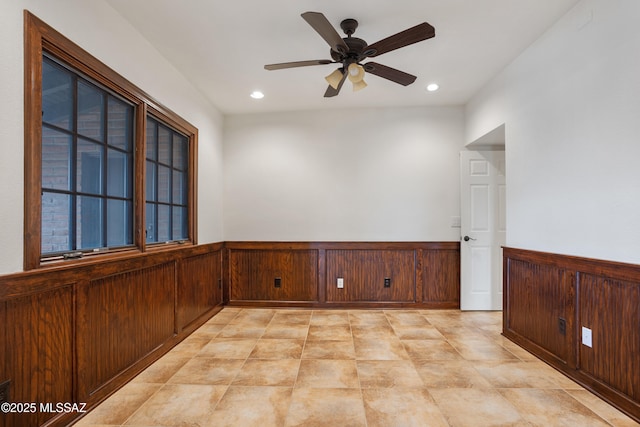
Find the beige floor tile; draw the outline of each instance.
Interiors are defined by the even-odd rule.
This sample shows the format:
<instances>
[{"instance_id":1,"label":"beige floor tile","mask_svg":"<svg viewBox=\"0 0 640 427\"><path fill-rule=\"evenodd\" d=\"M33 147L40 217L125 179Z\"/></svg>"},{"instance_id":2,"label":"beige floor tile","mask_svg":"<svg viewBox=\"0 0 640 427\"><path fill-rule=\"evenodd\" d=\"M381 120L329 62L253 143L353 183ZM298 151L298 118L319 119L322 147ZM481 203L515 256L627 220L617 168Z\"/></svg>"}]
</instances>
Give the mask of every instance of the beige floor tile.
<instances>
[{"instance_id":1,"label":"beige floor tile","mask_svg":"<svg viewBox=\"0 0 640 427\"><path fill-rule=\"evenodd\" d=\"M335 326L349 326L349 317L348 312L343 311L327 310L314 310L311 317L310 321L310 325Z\"/></svg>"},{"instance_id":2,"label":"beige floor tile","mask_svg":"<svg viewBox=\"0 0 640 427\"><path fill-rule=\"evenodd\" d=\"M367 422L367 427L448 427L446 420L431 396L426 389L409 389L396 388L392 389L366 389L362 390Z\"/></svg>"},{"instance_id":3,"label":"beige floor tile","mask_svg":"<svg viewBox=\"0 0 640 427\"><path fill-rule=\"evenodd\" d=\"M215 315L205 323L210 324L220 324L224 325L228 323L232 320L239 314L242 309L236 308L225 307L225 308Z\"/></svg>"},{"instance_id":4,"label":"beige floor tile","mask_svg":"<svg viewBox=\"0 0 640 427\"><path fill-rule=\"evenodd\" d=\"M393 327L418 326L423 327L429 325L429 323L425 317L420 313L416 311L385 311L385 314L390 323Z\"/></svg>"},{"instance_id":5,"label":"beige floor tile","mask_svg":"<svg viewBox=\"0 0 640 427\"><path fill-rule=\"evenodd\" d=\"M349 325L332 325L312 324L309 328L307 339L312 340L348 340L352 338L351 329Z\"/></svg>"},{"instance_id":6,"label":"beige floor tile","mask_svg":"<svg viewBox=\"0 0 640 427\"><path fill-rule=\"evenodd\" d=\"M425 387L413 364L410 360L376 360L374 361L357 361L357 370L361 388L394 388L398 387L405 388L418 388Z\"/></svg>"},{"instance_id":7,"label":"beige floor tile","mask_svg":"<svg viewBox=\"0 0 640 427\"><path fill-rule=\"evenodd\" d=\"M463 427L476 426L480 427L501 426L531 426L509 401L496 391L491 389L466 388L462 389L447 388L445 389L428 389L451 427Z\"/></svg>"},{"instance_id":8,"label":"beige floor tile","mask_svg":"<svg viewBox=\"0 0 640 427\"><path fill-rule=\"evenodd\" d=\"M386 327L390 326L389 322L387 318L382 310L353 310L349 312L349 319L352 326L373 327Z\"/></svg>"},{"instance_id":9,"label":"beige floor tile","mask_svg":"<svg viewBox=\"0 0 640 427\"><path fill-rule=\"evenodd\" d=\"M429 325L423 326L394 326L393 328L396 335L402 340L415 340L438 339L442 340L444 337L436 327Z\"/></svg>"},{"instance_id":10,"label":"beige floor tile","mask_svg":"<svg viewBox=\"0 0 640 427\"><path fill-rule=\"evenodd\" d=\"M570 395L615 427L637 427L639 424L623 413L597 397L587 390L566 390Z\"/></svg>"},{"instance_id":11,"label":"beige floor tile","mask_svg":"<svg viewBox=\"0 0 640 427\"><path fill-rule=\"evenodd\" d=\"M379 338L381 339L369 338L355 338L354 343L357 360L406 360L410 358L401 342L398 338L391 339Z\"/></svg>"},{"instance_id":12,"label":"beige floor tile","mask_svg":"<svg viewBox=\"0 0 640 427\"><path fill-rule=\"evenodd\" d=\"M269 309L244 309L236 315L232 320L230 320L229 324L242 325L249 328L254 327L266 327L274 316L277 310Z\"/></svg>"},{"instance_id":13,"label":"beige floor tile","mask_svg":"<svg viewBox=\"0 0 640 427\"><path fill-rule=\"evenodd\" d=\"M596 427L605 427L609 425L592 411L574 399L563 390L519 389L504 389L500 391L505 398L509 400L526 419L535 425L565 427L585 426Z\"/></svg>"},{"instance_id":14,"label":"beige floor tile","mask_svg":"<svg viewBox=\"0 0 640 427\"><path fill-rule=\"evenodd\" d=\"M294 359L269 360L257 359L248 359L245 363L240 371L235 378L232 384L234 386L272 386L293 387L296 381L300 364L300 360Z\"/></svg>"},{"instance_id":15,"label":"beige floor tile","mask_svg":"<svg viewBox=\"0 0 640 427\"><path fill-rule=\"evenodd\" d=\"M218 334L218 338L260 338L264 333L266 329L266 326L261 326L249 325L234 323L230 323L225 326Z\"/></svg>"},{"instance_id":16,"label":"beige floor tile","mask_svg":"<svg viewBox=\"0 0 640 427\"><path fill-rule=\"evenodd\" d=\"M486 338L479 339L475 338L453 339L449 338L448 341L461 355L465 360L517 360L517 357L499 345Z\"/></svg>"},{"instance_id":17,"label":"beige floor tile","mask_svg":"<svg viewBox=\"0 0 640 427\"><path fill-rule=\"evenodd\" d=\"M284 425L291 398L292 389L284 387L241 387L231 386L220 401L204 426L213 427L280 427Z\"/></svg>"},{"instance_id":18,"label":"beige floor tile","mask_svg":"<svg viewBox=\"0 0 640 427\"><path fill-rule=\"evenodd\" d=\"M300 359L305 340L283 339L260 339L256 344L249 357L249 358L260 359Z\"/></svg>"},{"instance_id":19,"label":"beige floor tile","mask_svg":"<svg viewBox=\"0 0 640 427\"><path fill-rule=\"evenodd\" d=\"M462 357L446 340L402 340L403 345L410 358L416 360L455 360L462 359Z\"/></svg>"},{"instance_id":20,"label":"beige floor tile","mask_svg":"<svg viewBox=\"0 0 640 427\"><path fill-rule=\"evenodd\" d=\"M287 325L308 326L310 322L312 313L311 311L305 311L294 310L290 311L279 311L275 313L269 325Z\"/></svg>"},{"instance_id":21,"label":"beige floor tile","mask_svg":"<svg viewBox=\"0 0 640 427\"><path fill-rule=\"evenodd\" d=\"M239 372L244 363L243 359L219 359L203 357L197 357L192 359L188 362L170 378L168 382L174 384L198 384L221 385L229 385Z\"/></svg>"},{"instance_id":22,"label":"beige floor tile","mask_svg":"<svg viewBox=\"0 0 640 427\"><path fill-rule=\"evenodd\" d=\"M207 344L209 343L212 338L210 338L203 336L195 336L191 335L176 346L167 353L167 355L179 357L192 357L198 354L201 349ZM215 326L222 326L220 325L212 325Z\"/></svg>"},{"instance_id":23,"label":"beige floor tile","mask_svg":"<svg viewBox=\"0 0 640 427\"><path fill-rule=\"evenodd\" d=\"M549 367L542 362L536 361L523 362L519 361L476 361L474 365L475 369L496 388L531 388L554 389L561 389L561 386L548 371Z\"/></svg>"},{"instance_id":24,"label":"beige floor tile","mask_svg":"<svg viewBox=\"0 0 640 427\"><path fill-rule=\"evenodd\" d=\"M301 339L306 339L308 333L309 327L308 325L301 325L290 323L277 323L271 322L267 328L261 338L278 338Z\"/></svg>"},{"instance_id":25,"label":"beige floor tile","mask_svg":"<svg viewBox=\"0 0 640 427\"><path fill-rule=\"evenodd\" d=\"M163 386L160 384L129 383L110 397L100 405L85 416L76 426L80 427L83 426L98 425L102 424L107 425L121 425L149 399L155 393Z\"/></svg>"},{"instance_id":26,"label":"beige floor tile","mask_svg":"<svg viewBox=\"0 0 640 427\"><path fill-rule=\"evenodd\" d=\"M203 421L209 419L218 402L226 390L228 386L167 384L142 405L139 410L128 419L125 425L153 426L194 426L201 425Z\"/></svg>"},{"instance_id":27,"label":"beige floor tile","mask_svg":"<svg viewBox=\"0 0 640 427\"><path fill-rule=\"evenodd\" d=\"M355 352L354 345L352 340L319 340L315 341L306 341L302 355L302 359L326 359L347 360L351 360L355 359Z\"/></svg>"},{"instance_id":28,"label":"beige floor tile","mask_svg":"<svg viewBox=\"0 0 640 427\"><path fill-rule=\"evenodd\" d=\"M365 326L361 325L352 325L351 328L353 338L364 339L379 339L384 338L388 339L391 338L396 339L397 337L393 328L387 323L383 325L377 325L377 324Z\"/></svg>"},{"instance_id":29,"label":"beige floor tile","mask_svg":"<svg viewBox=\"0 0 640 427\"><path fill-rule=\"evenodd\" d=\"M472 387L479 388L492 388L490 383L474 369L473 362L462 360L413 360L416 370L427 388L468 388Z\"/></svg>"},{"instance_id":30,"label":"beige floor tile","mask_svg":"<svg viewBox=\"0 0 640 427\"><path fill-rule=\"evenodd\" d=\"M133 379L132 382L149 383L165 383L192 358L190 357L185 357L180 353L174 354L170 352L147 368Z\"/></svg>"},{"instance_id":31,"label":"beige floor tile","mask_svg":"<svg viewBox=\"0 0 640 427\"><path fill-rule=\"evenodd\" d=\"M331 426L350 427L362 427L366 426L363 402L360 389L296 388L293 392L291 403L285 424L288 427L327 427Z\"/></svg>"},{"instance_id":32,"label":"beige floor tile","mask_svg":"<svg viewBox=\"0 0 640 427\"><path fill-rule=\"evenodd\" d=\"M300 367L296 383L296 387L313 388L359 388L359 383L355 360L334 360L312 359L305 359L300 361Z\"/></svg>"},{"instance_id":33,"label":"beige floor tile","mask_svg":"<svg viewBox=\"0 0 640 427\"><path fill-rule=\"evenodd\" d=\"M224 327L225 325L220 324L216 324L206 323L199 328L191 334L189 338L194 338L207 339L209 340L215 338Z\"/></svg>"},{"instance_id":34,"label":"beige floor tile","mask_svg":"<svg viewBox=\"0 0 640 427\"><path fill-rule=\"evenodd\" d=\"M245 359L248 357L258 341L257 339L243 338L217 338L210 341L198 354L199 357L209 357L225 359Z\"/></svg>"}]
</instances>

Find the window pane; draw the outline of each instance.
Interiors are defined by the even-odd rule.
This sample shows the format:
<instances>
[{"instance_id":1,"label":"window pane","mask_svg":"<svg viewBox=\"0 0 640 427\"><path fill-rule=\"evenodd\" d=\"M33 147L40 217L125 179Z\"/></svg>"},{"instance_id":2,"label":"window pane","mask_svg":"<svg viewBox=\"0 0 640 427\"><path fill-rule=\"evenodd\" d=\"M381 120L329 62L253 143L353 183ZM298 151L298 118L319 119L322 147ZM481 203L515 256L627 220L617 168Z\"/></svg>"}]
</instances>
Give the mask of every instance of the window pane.
<instances>
[{"instance_id":1,"label":"window pane","mask_svg":"<svg viewBox=\"0 0 640 427\"><path fill-rule=\"evenodd\" d=\"M50 61L45 59L43 62L42 77L42 121L68 130L73 128L73 81L71 73L55 65Z\"/></svg>"},{"instance_id":2,"label":"window pane","mask_svg":"<svg viewBox=\"0 0 640 427\"><path fill-rule=\"evenodd\" d=\"M108 131L107 140L109 145L120 148L125 151L131 151L133 135L132 132L132 127L133 107L110 96L108 99Z\"/></svg>"},{"instance_id":3,"label":"window pane","mask_svg":"<svg viewBox=\"0 0 640 427\"><path fill-rule=\"evenodd\" d=\"M129 160L130 156L125 153L112 149L108 149L107 178L107 195L112 196L126 198L131 197L132 191L132 179L131 164Z\"/></svg>"},{"instance_id":4,"label":"window pane","mask_svg":"<svg viewBox=\"0 0 640 427\"><path fill-rule=\"evenodd\" d=\"M132 232L132 205L129 201L113 200L107 200L107 246L112 247L131 245L133 243Z\"/></svg>"},{"instance_id":5,"label":"window pane","mask_svg":"<svg viewBox=\"0 0 640 427\"><path fill-rule=\"evenodd\" d=\"M150 243L157 242L157 234L156 211L156 205L152 203L146 203L146 242Z\"/></svg>"},{"instance_id":6,"label":"window pane","mask_svg":"<svg viewBox=\"0 0 640 427\"><path fill-rule=\"evenodd\" d=\"M187 208L177 207L174 206L172 210L173 212L173 240L184 240L188 238L187 227Z\"/></svg>"},{"instance_id":7,"label":"window pane","mask_svg":"<svg viewBox=\"0 0 640 427\"><path fill-rule=\"evenodd\" d=\"M103 201L101 198L85 196L77 196L76 216L76 249L83 250L105 247L102 235L104 230L103 211L102 207Z\"/></svg>"},{"instance_id":8,"label":"window pane","mask_svg":"<svg viewBox=\"0 0 640 427\"><path fill-rule=\"evenodd\" d=\"M170 222L170 206L164 205L158 205L157 230L157 242L163 242L170 241L171 237L170 233L171 231Z\"/></svg>"},{"instance_id":9,"label":"window pane","mask_svg":"<svg viewBox=\"0 0 640 427\"><path fill-rule=\"evenodd\" d=\"M175 169L186 170L187 168L187 139L183 136L178 134L174 134L173 139L173 166Z\"/></svg>"},{"instance_id":10,"label":"window pane","mask_svg":"<svg viewBox=\"0 0 640 427\"><path fill-rule=\"evenodd\" d=\"M156 164L150 161L146 161L146 199L149 201L156 201Z\"/></svg>"},{"instance_id":11,"label":"window pane","mask_svg":"<svg viewBox=\"0 0 640 427\"><path fill-rule=\"evenodd\" d=\"M95 143L80 139L77 145L77 192L96 194L102 194L102 180L103 150L103 146Z\"/></svg>"},{"instance_id":12,"label":"window pane","mask_svg":"<svg viewBox=\"0 0 640 427\"><path fill-rule=\"evenodd\" d=\"M64 194L60 194L47 192L43 192L41 201L42 205L41 228L42 226L41 239L41 253L46 254L56 252L65 252L71 250L71 196Z\"/></svg>"},{"instance_id":13,"label":"window pane","mask_svg":"<svg viewBox=\"0 0 640 427\"><path fill-rule=\"evenodd\" d=\"M72 140L71 136L65 133L53 130L45 126L42 130L42 187L48 189L70 190L70 164Z\"/></svg>"},{"instance_id":14,"label":"window pane","mask_svg":"<svg viewBox=\"0 0 640 427\"><path fill-rule=\"evenodd\" d=\"M81 81L78 81L78 100L77 123L77 129L78 133L88 137L103 141L104 105L104 96L102 92L95 87Z\"/></svg>"},{"instance_id":15,"label":"window pane","mask_svg":"<svg viewBox=\"0 0 640 427\"><path fill-rule=\"evenodd\" d=\"M162 163L166 165L171 165L171 142L172 138L171 131L163 126L158 126L158 162Z\"/></svg>"},{"instance_id":16,"label":"window pane","mask_svg":"<svg viewBox=\"0 0 640 427\"><path fill-rule=\"evenodd\" d=\"M158 166L158 201L167 203L170 202L171 189L170 185L171 175L171 169L167 167L163 166Z\"/></svg>"},{"instance_id":17,"label":"window pane","mask_svg":"<svg viewBox=\"0 0 640 427\"><path fill-rule=\"evenodd\" d=\"M146 137L146 158L153 160L157 160L157 126L156 121L147 116Z\"/></svg>"},{"instance_id":18,"label":"window pane","mask_svg":"<svg viewBox=\"0 0 640 427\"><path fill-rule=\"evenodd\" d=\"M186 175L184 172L174 171L173 174L173 204L186 205L187 203L187 194Z\"/></svg>"}]
</instances>

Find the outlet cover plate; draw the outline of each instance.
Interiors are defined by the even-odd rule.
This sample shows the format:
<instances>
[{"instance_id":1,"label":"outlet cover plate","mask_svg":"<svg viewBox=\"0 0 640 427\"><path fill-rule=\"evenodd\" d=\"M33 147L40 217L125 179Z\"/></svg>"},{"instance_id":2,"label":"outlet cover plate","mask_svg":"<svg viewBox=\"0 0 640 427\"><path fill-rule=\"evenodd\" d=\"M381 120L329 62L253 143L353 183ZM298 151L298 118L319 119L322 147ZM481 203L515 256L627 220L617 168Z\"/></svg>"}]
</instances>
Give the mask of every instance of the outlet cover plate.
<instances>
[{"instance_id":1,"label":"outlet cover plate","mask_svg":"<svg viewBox=\"0 0 640 427\"><path fill-rule=\"evenodd\" d=\"M592 348L593 345L592 340L592 330L583 326L582 329L582 344L588 347Z\"/></svg>"}]
</instances>

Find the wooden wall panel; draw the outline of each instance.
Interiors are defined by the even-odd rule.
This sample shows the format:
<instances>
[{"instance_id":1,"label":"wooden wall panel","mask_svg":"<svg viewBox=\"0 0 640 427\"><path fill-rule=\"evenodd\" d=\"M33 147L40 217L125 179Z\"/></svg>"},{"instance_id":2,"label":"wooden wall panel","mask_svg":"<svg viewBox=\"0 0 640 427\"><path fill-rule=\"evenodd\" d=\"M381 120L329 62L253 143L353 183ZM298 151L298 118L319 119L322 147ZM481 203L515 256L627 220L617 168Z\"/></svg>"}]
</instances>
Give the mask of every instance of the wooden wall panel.
<instances>
[{"instance_id":1,"label":"wooden wall panel","mask_svg":"<svg viewBox=\"0 0 640 427\"><path fill-rule=\"evenodd\" d=\"M503 248L505 271L504 335L544 360L610 403L640 422L640 303L640 266L613 262L510 248ZM592 330L592 348L582 345L581 330L583 326ZM566 336L558 332L558 318L562 315L566 320Z\"/></svg>"},{"instance_id":2,"label":"wooden wall panel","mask_svg":"<svg viewBox=\"0 0 640 427\"><path fill-rule=\"evenodd\" d=\"M331 302L344 302L359 301L380 302L384 301L399 302L414 302L416 297L416 256L414 250L326 250L326 301ZM335 281L340 277L344 279L344 289L338 289ZM384 287L384 278L390 278L390 287Z\"/></svg>"},{"instance_id":3,"label":"wooden wall panel","mask_svg":"<svg viewBox=\"0 0 640 427\"><path fill-rule=\"evenodd\" d=\"M459 308L460 302L460 253L459 249L436 249L434 250L424 250L420 252L422 259L422 272L423 278L422 293L423 303L450 308Z\"/></svg>"},{"instance_id":4,"label":"wooden wall panel","mask_svg":"<svg viewBox=\"0 0 640 427\"><path fill-rule=\"evenodd\" d=\"M573 307L571 303L574 294L573 287L566 281L566 272L562 269L552 266L535 264L517 260L510 260L507 271L507 282L513 284L517 283L517 286L510 286L505 308L509 312L508 320L504 328L521 335L526 336L529 340L551 353L564 363L568 363L571 350L571 341L569 340L573 326ZM566 323L566 332L561 334L559 320L564 319Z\"/></svg>"},{"instance_id":5,"label":"wooden wall panel","mask_svg":"<svg viewBox=\"0 0 640 427\"><path fill-rule=\"evenodd\" d=\"M165 263L159 265L93 280L80 288L78 302L78 341L79 395L80 399L88 399L94 392L175 335L175 263Z\"/></svg>"},{"instance_id":6,"label":"wooden wall panel","mask_svg":"<svg viewBox=\"0 0 640 427\"><path fill-rule=\"evenodd\" d=\"M5 314L8 321L2 327L6 332L6 341L8 345L2 347L6 361L6 370L1 381L11 379L10 394L12 402L40 403L53 402L73 402L73 339L72 335L73 317L73 293L72 286L66 286L49 292L44 292L34 296L19 298L7 301ZM2 414L6 427L37 426L52 418L55 414L39 412L32 414Z\"/></svg>"},{"instance_id":7,"label":"wooden wall panel","mask_svg":"<svg viewBox=\"0 0 640 427\"><path fill-rule=\"evenodd\" d=\"M230 301L246 300L269 301L317 301L318 295L318 283L317 279L318 261L318 255L317 250L233 250L229 251L229 261ZM280 277L280 288L275 286L275 279Z\"/></svg>"},{"instance_id":8,"label":"wooden wall panel","mask_svg":"<svg viewBox=\"0 0 640 427\"><path fill-rule=\"evenodd\" d=\"M579 369L586 374L603 383L625 394L635 401L640 402L640 283L609 279L605 277L589 274L580 274L578 283L579 319L579 329L584 326L592 330L593 347L579 345Z\"/></svg>"},{"instance_id":9,"label":"wooden wall panel","mask_svg":"<svg viewBox=\"0 0 640 427\"><path fill-rule=\"evenodd\" d=\"M182 330L193 321L222 303L221 250L212 253L186 258L180 261L177 288L178 303L177 301L178 330Z\"/></svg>"}]
</instances>

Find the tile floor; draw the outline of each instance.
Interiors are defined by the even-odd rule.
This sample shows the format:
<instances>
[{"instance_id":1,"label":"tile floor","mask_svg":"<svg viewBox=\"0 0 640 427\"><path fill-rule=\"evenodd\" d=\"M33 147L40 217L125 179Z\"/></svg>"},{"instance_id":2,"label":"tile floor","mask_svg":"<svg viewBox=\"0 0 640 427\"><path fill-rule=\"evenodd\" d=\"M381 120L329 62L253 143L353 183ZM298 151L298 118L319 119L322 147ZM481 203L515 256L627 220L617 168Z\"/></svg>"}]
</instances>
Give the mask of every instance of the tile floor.
<instances>
[{"instance_id":1,"label":"tile floor","mask_svg":"<svg viewBox=\"0 0 640 427\"><path fill-rule=\"evenodd\" d=\"M235 427L306 426L403 426L581 426L638 426L635 422L500 335L502 318L499 312L463 312L451 310L313 310L225 308L199 329L85 417L75 426L231 426Z\"/></svg>"}]
</instances>

